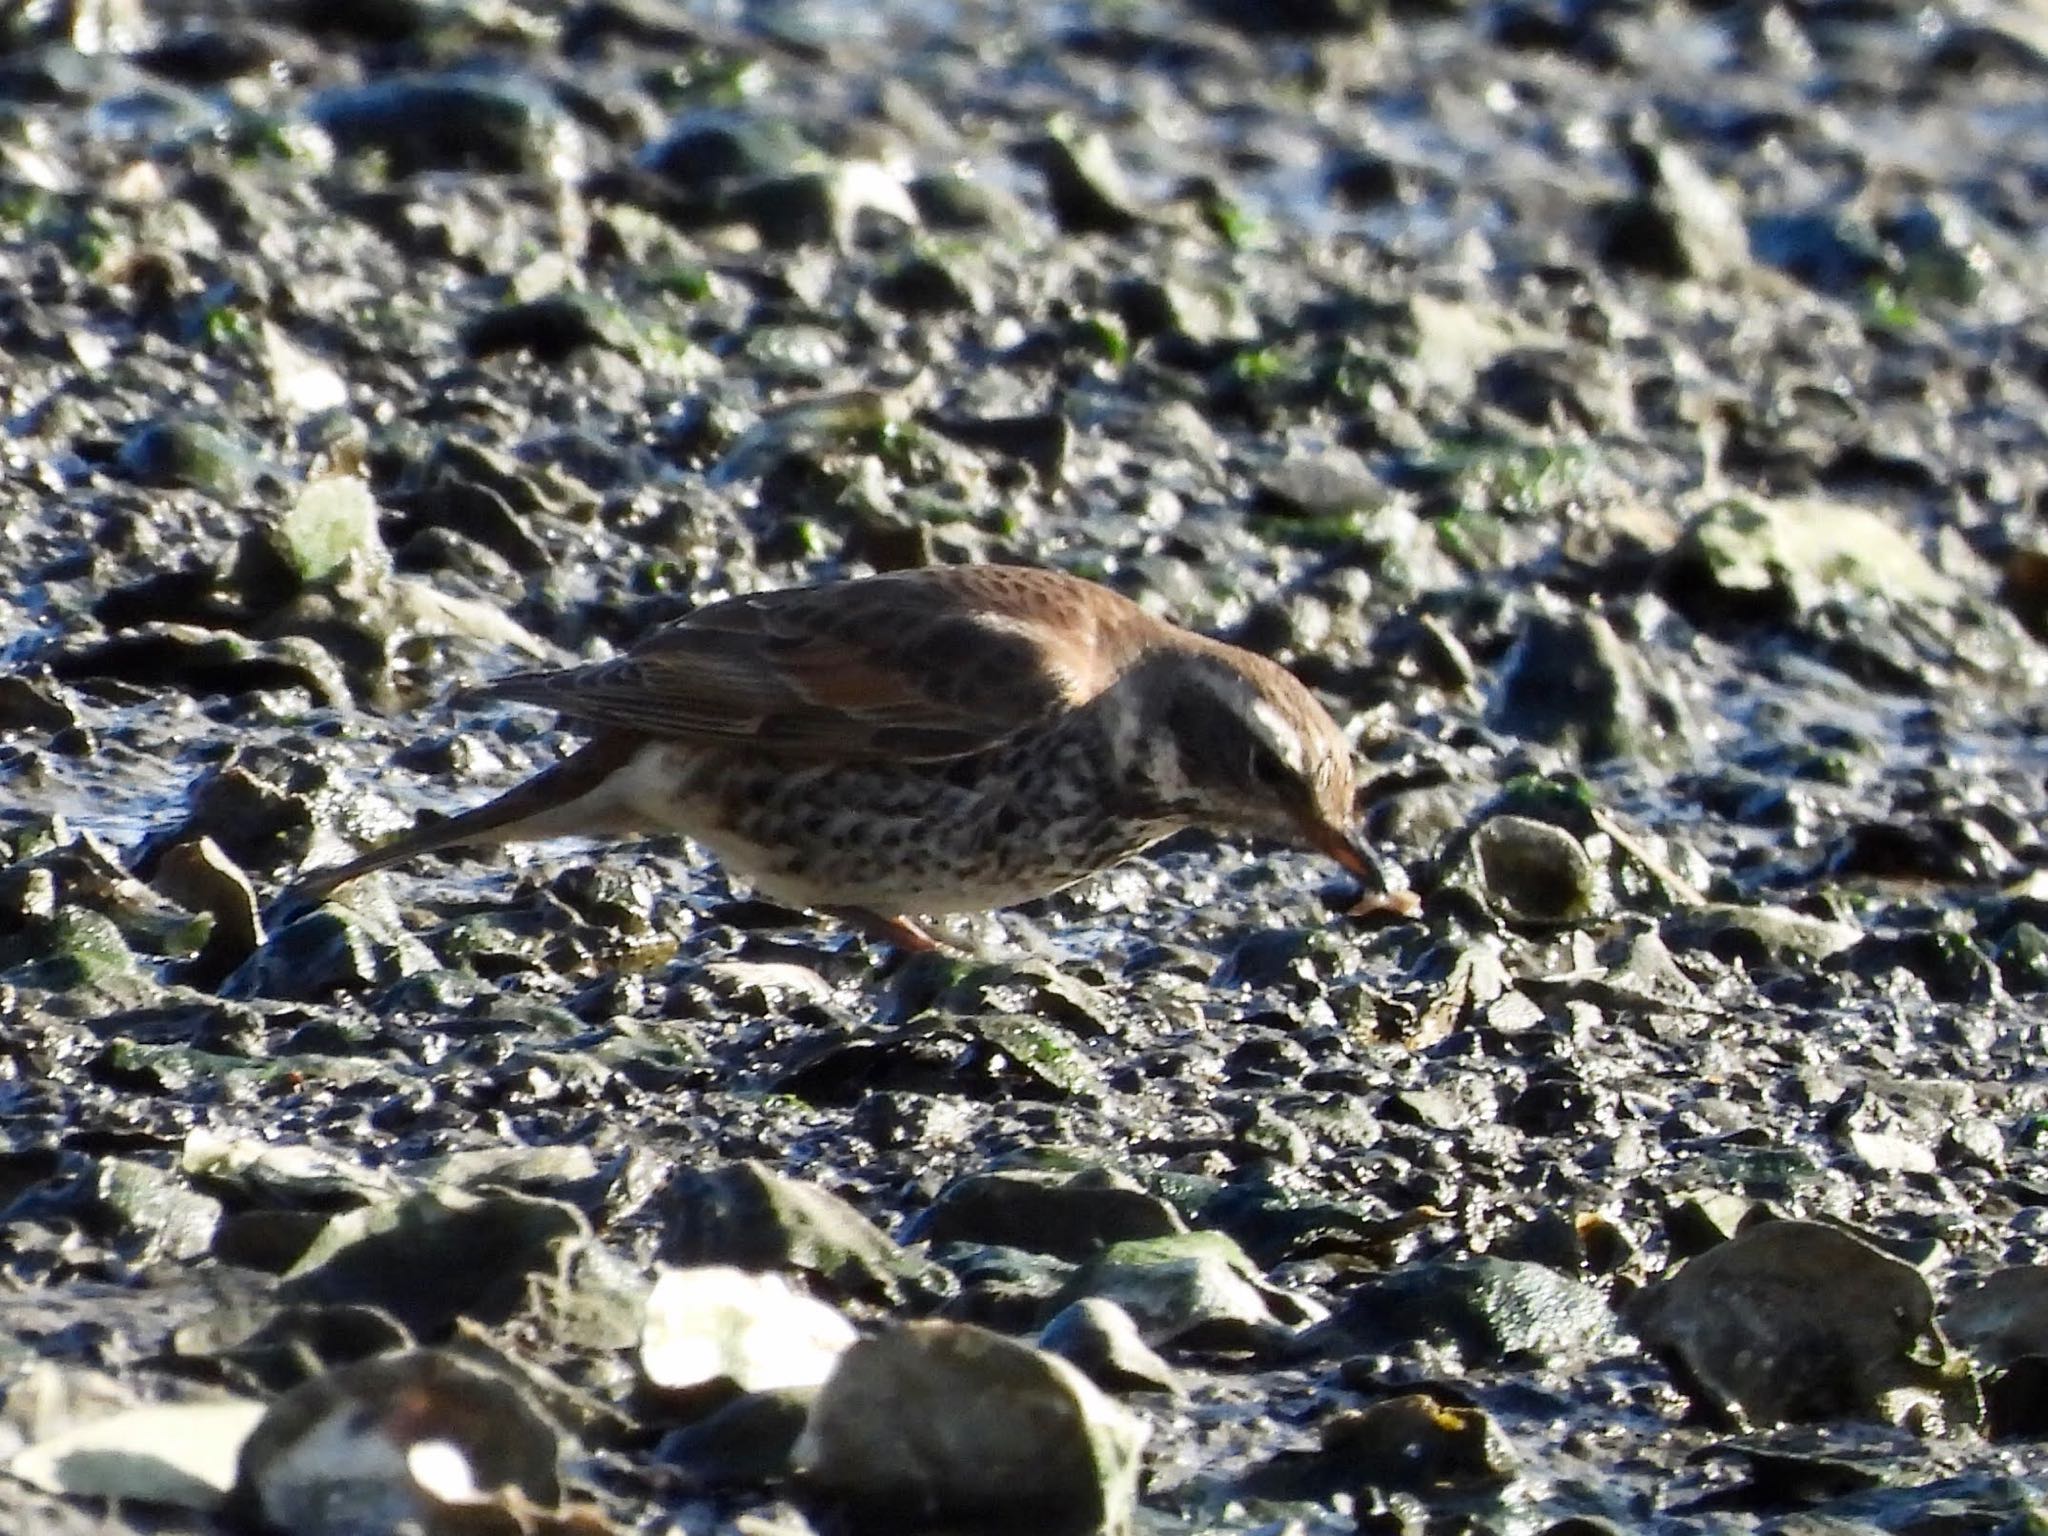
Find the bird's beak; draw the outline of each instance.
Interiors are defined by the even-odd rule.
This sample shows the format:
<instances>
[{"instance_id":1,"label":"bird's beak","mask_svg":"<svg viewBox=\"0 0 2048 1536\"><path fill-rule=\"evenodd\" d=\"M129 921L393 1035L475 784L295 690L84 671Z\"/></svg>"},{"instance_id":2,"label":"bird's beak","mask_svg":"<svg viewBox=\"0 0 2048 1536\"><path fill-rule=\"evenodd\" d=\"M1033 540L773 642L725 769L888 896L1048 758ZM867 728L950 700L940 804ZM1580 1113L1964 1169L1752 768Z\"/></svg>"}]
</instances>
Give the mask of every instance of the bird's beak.
<instances>
[{"instance_id":1,"label":"bird's beak","mask_svg":"<svg viewBox=\"0 0 2048 1536\"><path fill-rule=\"evenodd\" d=\"M1346 829L1318 819L1311 819L1306 828L1307 838L1311 846L1332 859L1348 872L1373 886L1385 889L1385 880L1375 860L1359 839Z\"/></svg>"},{"instance_id":2,"label":"bird's beak","mask_svg":"<svg viewBox=\"0 0 2048 1536\"><path fill-rule=\"evenodd\" d=\"M1411 919L1421 911L1421 899L1406 886L1405 879L1393 874L1363 840L1343 828L1314 817L1304 824L1307 842L1361 880L1366 891L1346 914L1360 917L1385 914Z\"/></svg>"}]
</instances>

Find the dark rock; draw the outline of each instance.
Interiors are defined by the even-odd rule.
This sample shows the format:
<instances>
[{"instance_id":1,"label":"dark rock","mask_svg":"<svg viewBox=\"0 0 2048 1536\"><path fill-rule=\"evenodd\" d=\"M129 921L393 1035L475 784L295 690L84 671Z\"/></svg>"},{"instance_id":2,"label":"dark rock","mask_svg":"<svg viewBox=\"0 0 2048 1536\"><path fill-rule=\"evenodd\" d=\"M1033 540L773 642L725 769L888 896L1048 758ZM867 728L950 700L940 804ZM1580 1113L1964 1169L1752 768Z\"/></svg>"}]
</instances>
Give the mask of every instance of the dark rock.
<instances>
[{"instance_id":1,"label":"dark rock","mask_svg":"<svg viewBox=\"0 0 2048 1536\"><path fill-rule=\"evenodd\" d=\"M525 1302L527 1276L556 1266L560 1245L589 1237L589 1225L573 1206L498 1190L482 1195L426 1190L388 1206L336 1215L282 1281L278 1295L290 1303L373 1306L397 1318L416 1338L438 1338L461 1315L488 1322L503 1321Z\"/></svg>"},{"instance_id":2,"label":"dark rock","mask_svg":"<svg viewBox=\"0 0 2048 1536\"><path fill-rule=\"evenodd\" d=\"M1319 951L1325 959L1329 958L1328 943L1319 943L1320 931L1300 928L1276 928L1248 934L1235 945L1217 968L1211 983L1218 988L1269 988L1304 982L1312 985L1316 983L1315 959Z\"/></svg>"},{"instance_id":3,"label":"dark rock","mask_svg":"<svg viewBox=\"0 0 2048 1536\"><path fill-rule=\"evenodd\" d=\"M685 191L706 195L738 183L787 173L818 153L793 124L738 111L714 108L687 112L673 122L662 135L639 153L639 164Z\"/></svg>"},{"instance_id":4,"label":"dark rock","mask_svg":"<svg viewBox=\"0 0 2048 1536\"><path fill-rule=\"evenodd\" d=\"M1372 31L1382 20L1386 7L1382 0L1256 0L1200 0L1200 8L1224 23L1254 37L1297 38L1343 37Z\"/></svg>"},{"instance_id":5,"label":"dark rock","mask_svg":"<svg viewBox=\"0 0 2048 1536\"><path fill-rule=\"evenodd\" d=\"M255 456L221 428L187 417L171 417L141 425L121 446L117 465L126 476L142 485L188 488L224 504L237 505L251 493L262 466Z\"/></svg>"},{"instance_id":6,"label":"dark rock","mask_svg":"<svg viewBox=\"0 0 2048 1536\"><path fill-rule=\"evenodd\" d=\"M181 624L152 624L48 656L51 673L67 681L104 678L149 687L171 687L200 698L299 688L324 705L348 702L354 694L332 657L317 644L296 635L258 643L238 635Z\"/></svg>"},{"instance_id":7,"label":"dark rock","mask_svg":"<svg viewBox=\"0 0 2048 1536\"><path fill-rule=\"evenodd\" d=\"M1405 199L1407 187L1402 168L1388 158L1366 151L1357 151L1335 157L1323 170L1325 194L1334 202L1347 208L1364 209Z\"/></svg>"},{"instance_id":8,"label":"dark rock","mask_svg":"<svg viewBox=\"0 0 2048 1536\"><path fill-rule=\"evenodd\" d=\"M1724 280L1748 265L1751 244L1742 217L1732 200L1683 149L1653 138L1629 146L1629 165L1638 182L1637 195L1608 209L1600 238L1601 254L1608 262L1669 279Z\"/></svg>"},{"instance_id":9,"label":"dark rock","mask_svg":"<svg viewBox=\"0 0 2048 1536\"><path fill-rule=\"evenodd\" d=\"M1298 1321L1307 1315L1298 1300L1270 1286L1233 1241L1218 1232L1190 1232L1162 1238L1120 1243L1084 1264L1062 1292L1058 1305L1067 1305L1089 1297L1112 1301L1133 1318L1148 1345L1267 1352L1279 1347L1290 1332L1288 1318Z\"/></svg>"},{"instance_id":10,"label":"dark rock","mask_svg":"<svg viewBox=\"0 0 2048 1536\"><path fill-rule=\"evenodd\" d=\"M932 229L957 232L985 230L1014 221L1017 211L1009 199L984 181L956 173L934 172L912 178L906 187L924 224Z\"/></svg>"},{"instance_id":11,"label":"dark rock","mask_svg":"<svg viewBox=\"0 0 2048 1536\"><path fill-rule=\"evenodd\" d=\"M2001 879L2010 872L2013 863L2007 851L1977 823L1959 818L1932 817L1903 821L1864 821L1848 828L1823 855L1823 869L1837 878L1983 883Z\"/></svg>"},{"instance_id":12,"label":"dark rock","mask_svg":"<svg viewBox=\"0 0 2048 1536\"><path fill-rule=\"evenodd\" d=\"M1658 736L1639 663L1603 616L1576 613L1558 616L1536 614L1525 622L1506 661L1489 709L1491 724L1526 739L1573 747L1586 762L1640 756Z\"/></svg>"},{"instance_id":13,"label":"dark rock","mask_svg":"<svg viewBox=\"0 0 2048 1536\"><path fill-rule=\"evenodd\" d=\"M1041 173L1054 216L1066 232L1073 235L1101 234L1122 235L1134 230L1140 221L1120 165L1108 140L1096 133L1075 140L1058 136L1045 137L1028 146L1023 157Z\"/></svg>"},{"instance_id":14,"label":"dark rock","mask_svg":"<svg viewBox=\"0 0 2048 1536\"><path fill-rule=\"evenodd\" d=\"M286 1306L271 1311L252 1332L240 1316L216 1313L179 1333L178 1344L180 1356L227 1365L275 1393L284 1393L341 1366L410 1349L416 1342L395 1318L370 1306ZM223 1262L234 1262L222 1253Z\"/></svg>"},{"instance_id":15,"label":"dark rock","mask_svg":"<svg viewBox=\"0 0 2048 1536\"><path fill-rule=\"evenodd\" d=\"M472 538L504 558L518 571L545 569L551 557L528 525L535 518L571 510L581 499L575 488L557 489L546 484L538 471L480 446L449 439L438 444L418 474L416 485L392 496L389 502L405 519L404 533L431 527L445 528Z\"/></svg>"},{"instance_id":16,"label":"dark rock","mask_svg":"<svg viewBox=\"0 0 2048 1536\"><path fill-rule=\"evenodd\" d=\"M1619 70L1626 62L1613 27L1600 7L1569 3L1554 12L1523 0L1511 0L1496 10L1494 27L1504 46L1520 46L1510 39L1525 36L1529 46L1541 51L1556 51L1597 71Z\"/></svg>"},{"instance_id":17,"label":"dark rock","mask_svg":"<svg viewBox=\"0 0 2048 1536\"><path fill-rule=\"evenodd\" d=\"M264 942L264 927L256 902L256 889L242 869L210 837L168 846L157 861L152 885L187 911L201 911L214 921L203 950L193 957L190 973L196 981L218 981L241 964Z\"/></svg>"},{"instance_id":18,"label":"dark rock","mask_svg":"<svg viewBox=\"0 0 2048 1536\"><path fill-rule=\"evenodd\" d=\"M2007 1366L2025 1357L2048 1357L2048 1266L2011 1266L1992 1272L1954 1298L1942 1309L1941 1322L1948 1335L1985 1367Z\"/></svg>"},{"instance_id":19,"label":"dark rock","mask_svg":"<svg viewBox=\"0 0 2048 1536\"><path fill-rule=\"evenodd\" d=\"M1371 1487L1425 1490L1496 1487L1514 1480L1520 1468L1520 1456L1489 1414L1475 1407L1445 1404L1424 1392L1389 1398L1360 1410L1334 1415L1321 1426L1320 1470L1349 1488Z\"/></svg>"},{"instance_id":20,"label":"dark rock","mask_svg":"<svg viewBox=\"0 0 2048 1536\"><path fill-rule=\"evenodd\" d=\"M444 1351L415 1351L343 1366L296 1389L274 1403L241 1450L234 1500L242 1518L308 1536L340 1536L369 1529L446 1529L444 1507L521 1501L515 1508L552 1508L560 1499L561 1436L516 1382Z\"/></svg>"},{"instance_id":21,"label":"dark rock","mask_svg":"<svg viewBox=\"0 0 2048 1536\"><path fill-rule=\"evenodd\" d=\"M822 1189L784 1177L756 1162L680 1172L660 1198L667 1211L660 1253L666 1262L681 1264L725 1264L755 1270L796 1270L812 1273L837 1290L900 1302L910 1295L942 1293L949 1288L945 1274L907 1254L843 1200Z\"/></svg>"},{"instance_id":22,"label":"dark rock","mask_svg":"<svg viewBox=\"0 0 2048 1536\"><path fill-rule=\"evenodd\" d=\"M1398 1262L1406 1243L1444 1213L1428 1207L1393 1213L1376 1210L1366 1204L1305 1197L1254 1179L1228 1185L1200 1207L1200 1222L1227 1230L1262 1266L1326 1256L1352 1255L1382 1266Z\"/></svg>"},{"instance_id":23,"label":"dark rock","mask_svg":"<svg viewBox=\"0 0 2048 1536\"><path fill-rule=\"evenodd\" d=\"M879 275L871 289L878 301L904 314L932 316L973 312L986 308L988 299L951 264L929 256L912 256Z\"/></svg>"},{"instance_id":24,"label":"dark rock","mask_svg":"<svg viewBox=\"0 0 2048 1536\"><path fill-rule=\"evenodd\" d=\"M1988 1373L1982 1382L1985 1433L1995 1441L2021 1440L2038 1441L2048 1434L2048 1355L2033 1355L2016 1358L2007 1365Z\"/></svg>"},{"instance_id":25,"label":"dark rock","mask_svg":"<svg viewBox=\"0 0 2048 1536\"><path fill-rule=\"evenodd\" d=\"M1067 1533L1129 1528L1145 1427L1064 1361L980 1329L949 1323L913 1323L855 1345L819 1395L794 1454L802 1480L814 1492L846 1507L860 1530L900 1530L907 1508L941 1519L1029 1518L1036 1530Z\"/></svg>"},{"instance_id":26,"label":"dark rock","mask_svg":"<svg viewBox=\"0 0 2048 1536\"><path fill-rule=\"evenodd\" d=\"M1524 817L1497 814L1482 821L1472 834L1471 845L1487 900L1504 916L1513 921L1537 923L1576 923L1598 915L1607 903L1606 880L1579 840L1558 826Z\"/></svg>"},{"instance_id":27,"label":"dark rock","mask_svg":"<svg viewBox=\"0 0 2048 1536\"><path fill-rule=\"evenodd\" d=\"M363 990L438 968L434 955L404 930L388 902L351 892L347 906L336 900L305 914L283 913L281 925L221 983L223 997L281 1000L315 1000Z\"/></svg>"},{"instance_id":28,"label":"dark rock","mask_svg":"<svg viewBox=\"0 0 2048 1536\"><path fill-rule=\"evenodd\" d=\"M1611 370L1594 357L1561 348L1533 347L1508 350L1481 367L1474 383L1480 398L1530 427L1597 432L1615 431L1631 424L1632 406Z\"/></svg>"},{"instance_id":29,"label":"dark rock","mask_svg":"<svg viewBox=\"0 0 2048 1536\"><path fill-rule=\"evenodd\" d=\"M2006 989L2016 995L2026 996L2048 991L2048 934L2030 922L2014 923L1998 941L1993 956Z\"/></svg>"},{"instance_id":30,"label":"dark rock","mask_svg":"<svg viewBox=\"0 0 2048 1536\"><path fill-rule=\"evenodd\" d=\"M816 1388L787 1388L745 1394L696 1422L664 1435L653 1453L659 1461L678 1472L695 1489L748 1488L784 1480L792 1469L792 1452L805 1427L818 1394Z\"/></svg>"},{"instance_id":31,"label":"dark rock","mask_svg":"<svg viewBox=\"0 0 2048 1536\"><path fill-rule=\"evenodd\" d=\"M1730 501L1694 518L1667 563L1664 589L1674 605L1697 623L1794 622L1837 594L1859 601L1875 598L1895 603L1946 605L1956 601L1955 583L1935 570L1913 545L1877 513L1840 503Z\"/></svg>"},{"instance_id":32,"label":"dark rock","mask_svg":"<svg viewBox=\"0 0 2048 1536\"><path fill-rule=\"evenodd\" d=\"M1705 949L1725 959L1752 965L1814 962L1828 959L1854 947L1863 937L1861 930L1850 924L1777 906L1739 906L1715 903L1671 915L1658 931L1674 951Z\"/></svg>"},{"instance_id":33,"label":"dark rock","mask_svg":"<svg viewBox=\"0 0 2048 1536\"><path fill-rule=\"evenodd\" d=\"M905 1241L937 1243L968 1242L1015 1247L1078 1262L1120 1242L1170 1236L1188 1229L1168 1203L1105 1171L1087 1169L1071 1174L1019 1170L973 1174L955 1182L904 1233Z\"/></svg>"},{"instance_id":34,"label":"dark rock","mask_svg":"<svg viewBox=\"0 0 2048 1536\"><path fill-rule=\"evenodd\" d=\"M281 76L311 63L311 53L285 31L246 21L190 22L131 55L140 67L168 80L195 87L219 86L229 81L276 70Z\"/></svg>"},{"instance_id":35,"label":"dark rock","mask_svg":"<svg viewBox=\"0 0 2048 1536\"><path fill-rule=\"evenodd\" d=\"M18 674L0 676L0 733L31 731L54 733L70 729L78 724L78 717L56 687Z\"/></svg>"},{"instance_id":36,"label":"dark rock","mask_svg":"<svg viewBox=\"0 0 2048 1536\"><path fill-rule=\"evenodd\" d=\"M1820 292L1841 296L1859 295L1867 285L1885 275L1888 265L1882 244L1869 224L1848 213L1803 212L1762 215L1750 221L1750 245L1758 261L1777 268Z\"/></svg>"},{"instance_id":37,"label":"dark rock","mask_svg":"<svg viewBox=\"0 0 2048 1536\"><path fill-rule=\"evenodd\" d=\"M781 250L828 243L844 247L852 246L863 225L871 220L898 229L914 227L918 220L917 209L903 185L878 166L855 162L828 170L805 171L755 180L731 189L720 202L723 214L752 227L767 245Z\"/></svg>"},{"instance_id":38,"label":"dark rock","mask_svg":"<svg viewBox=\"0 0 2048 1536\"><path fill-rule=\"evenodd\" d=\"M1618 1340L1609 1306L1593 1288L1536 1264L1483 1258L1414 1265L1391 1273L1353 1291L1339 1312L1307 1334L1302 1343L1324 1355L1341 1350L1409 1350L1424 1342L1455 1348L1472 1367L1515 1361L1539 1362L1554 1368L1597 1359L1615 1350Z\"/></svg>"},{"instance_id":39,"label":"dark rock","mask_svg":"<svg viewBox=\"0 0 2048 1536\"><path fill-rule=\"evenodd\" d=\"M1091 1296L1066 1307L1049 1322L1037 1338L1039 1347L1074 1364L1098 1386L1111 1393L1144 1392L1180 1393L1179 1380L1171 1368L1146 1344L1131 1316L1115 1303Z\"/></svg>"},{"instance_id":40,"label":"dark rock","mask_svg":"<svg viewBox=\"0 0 2048 1536\"><path fill-rule=\"evenodd\" d=\"M1076 1265L1023 1249L964 1243L954 1243L932 1246L932 1257L958 1279L959 1291L942 1309L947 1320L973 1323L1005 1333L1028 1334L1040 1328L1055 1310L1055 1302L1074 1277Z\"/></svg>"},{"instance_id":41,"label":"dark rock","mask_svg":"<svg viewBox=\"0 0 2048 1536\"><path fill-rule=\"evenodd\" d=\"M612 345L601 315L592 303L577 295L558 294L523 302L508 303L479 316L464 326L461 339L465 352L480 360L512 352L525 353L544 363L560 363L581 350Z\"/></svg>"},{"instance_id":42,"label":"dark rock","mask_svg":"<svg viewBox=\"0 0 2048 1536\"><path fill-rule=\"evenodd\" d=\"M1041 483L1057 484L1063 473L1073 434L1067 418L1058 412L1017 416L977 418L954 416L933 416L928 421L934 429L966 446L1012 458L1028 466Z\"/></svg>"},{"instance_id":43,"label":"dark rock","mask_svg":"<svg viewBox=\"0 0 2048 1536\"><path fill-rule=\"evenodd\" d=\"M307 113L347 152L377 151L386 157L395 175L406 176L425 171L461 170L567 178L581 170L582 146L571 122L542 88L523 77L449 74L391 78L325 91L308 102Z\"/></svg>"},{"instance_id":44,"label":"dark rock","mask_svg":"<svg viewBox=\"0 0 2048 1536\"><path fill-rule=\"evenodd\" d=\"M2037 81L2048 77L2048 57L2038 40L2030 41L1997 23L1971 23L1957 20L1943 26L1928 51L1922 67L1935 74L1953 74L1976 78L2009 75Z\"/></svg>"},{"instance_id":45,"label":"dark rock","mask_svg":"<svg viewBox=\"0 0 2048 1536\"><path fill-rule=\"evenodd\" d=\"M1876 979L1897 968L1918 978L1932 997L1951 1002L1988 1002L2001 991L1998 970L1978 945L1961 933L1922 931L1868 936L1838 958L1839 964Z\"/></svg>"},{"instance_id":46,"label":"dark rock","mask_svg":"<svg viewBox=\"0 0 2048 1536\"><path fill-rule=\"evenodd\" d=\"M1687 1263L1675 1276L1639 1293L1628 1306L1628 1319L1647 1345L1671 1362L1685 1388L1703 1408L1766 1423L1858 1417L1895 1420L1932 1403L1974 1419L1974 1390L1966 1373L1948 1361L1927 1284L1914 1269L1834 1227L1804 1221L1773 1221L1754 1226Z\"/></svg>"}]
</instances>

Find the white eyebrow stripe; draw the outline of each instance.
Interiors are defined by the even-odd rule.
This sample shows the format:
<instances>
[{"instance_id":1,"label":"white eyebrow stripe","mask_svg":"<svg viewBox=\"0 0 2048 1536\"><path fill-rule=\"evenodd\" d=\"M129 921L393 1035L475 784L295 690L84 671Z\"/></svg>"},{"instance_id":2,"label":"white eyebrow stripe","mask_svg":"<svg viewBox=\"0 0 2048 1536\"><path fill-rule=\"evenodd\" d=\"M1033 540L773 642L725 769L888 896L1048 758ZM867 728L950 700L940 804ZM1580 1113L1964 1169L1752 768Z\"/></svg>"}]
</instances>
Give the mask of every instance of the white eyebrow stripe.
<instances>
[{"instance_id":1,"label":"white eyebrow stripe","mask_svg":"<svg viewBox=\"0 0 2048 1536\"><path fill-rule=\"evenodd\" d=\"M1304 773L1306 768L1304 745L1298 733L1286 717L1264 700L1256 697L1250 701L1250 713L1262 728L1270 743L1290 769L1297 773Z\"/></svg>"}]
</instances>

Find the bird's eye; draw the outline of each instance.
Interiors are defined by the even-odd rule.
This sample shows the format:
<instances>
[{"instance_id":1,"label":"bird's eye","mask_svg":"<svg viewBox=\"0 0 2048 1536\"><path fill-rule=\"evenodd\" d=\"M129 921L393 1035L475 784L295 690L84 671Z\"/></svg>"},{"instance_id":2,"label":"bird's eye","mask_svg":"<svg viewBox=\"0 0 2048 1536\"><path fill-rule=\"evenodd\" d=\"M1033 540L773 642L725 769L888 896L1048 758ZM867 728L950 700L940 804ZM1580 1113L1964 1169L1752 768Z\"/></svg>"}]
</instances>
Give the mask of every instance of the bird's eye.
<instances>
[{"instance_id":1,"label":"bird's eye","mask_svg":"<svg viewBox=\"0 0 2048 1536\"><path fill-rule=\"evenodd\" d=\"M1277 752L1263 742L1253 745L1249 762L1250 775L1254 783L1271 788L1281 786L1289 777L1287 767Z\"/></svg>"}]
</instances>

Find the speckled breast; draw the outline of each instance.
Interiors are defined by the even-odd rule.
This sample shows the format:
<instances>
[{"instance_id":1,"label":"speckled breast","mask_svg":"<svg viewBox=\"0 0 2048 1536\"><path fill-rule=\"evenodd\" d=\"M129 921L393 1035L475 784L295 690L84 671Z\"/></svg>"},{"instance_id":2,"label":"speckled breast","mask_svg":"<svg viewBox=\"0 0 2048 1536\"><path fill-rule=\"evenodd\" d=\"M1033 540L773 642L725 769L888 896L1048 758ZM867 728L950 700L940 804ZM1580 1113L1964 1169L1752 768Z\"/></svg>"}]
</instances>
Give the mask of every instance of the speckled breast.
<instances>
[{"instance_id":1,"label":"speckled breast","mask_svg":"<svg viewBox=\"0 0 2048 1536\"><path fill-rule=\"evenodd\" d=\"M662 825L689 836L717 856L730 874L777 900L810 907L848 906L925 915L987 910L1034 899L1108 867L1178 829L1179 822L1134 813L1101 745L1078 731L1035 736L994 751L941 763L786 764L748 754L662 746L647 749L662 759L635 777L668 777Z\"/></svg>"}]
</instances>

